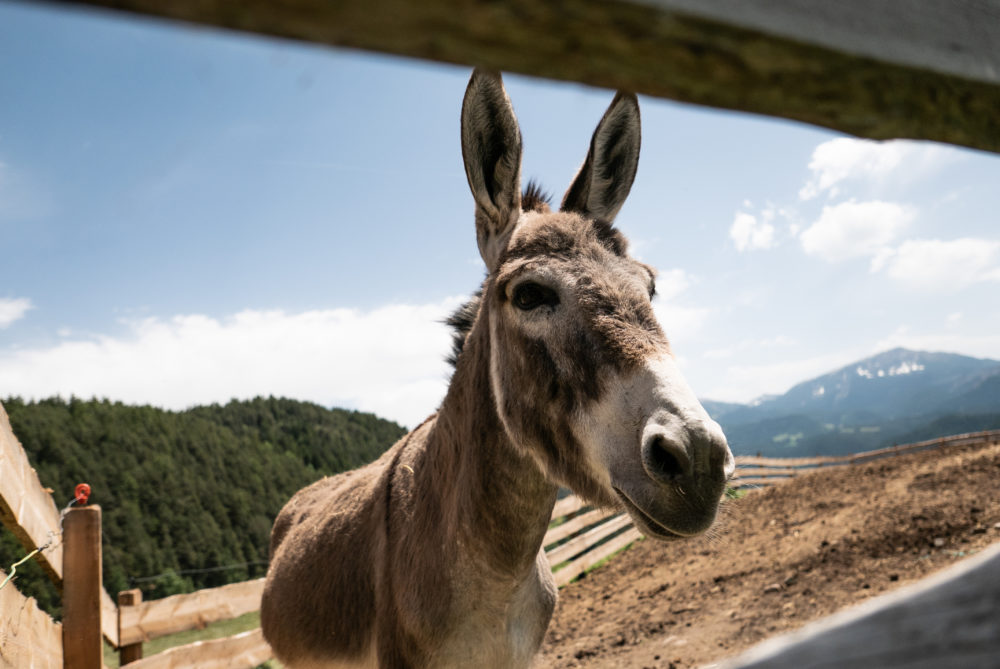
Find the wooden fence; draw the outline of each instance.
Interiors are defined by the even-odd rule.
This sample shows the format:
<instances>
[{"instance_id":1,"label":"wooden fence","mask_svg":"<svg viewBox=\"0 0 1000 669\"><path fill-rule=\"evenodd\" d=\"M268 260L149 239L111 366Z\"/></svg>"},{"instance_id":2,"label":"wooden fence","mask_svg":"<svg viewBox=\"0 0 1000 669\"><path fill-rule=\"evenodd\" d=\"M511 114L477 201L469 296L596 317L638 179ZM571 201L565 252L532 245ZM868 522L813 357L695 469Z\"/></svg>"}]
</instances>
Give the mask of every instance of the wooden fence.
<instances>
[{"instance_id":1,"label":"wooden fence","mask_svg":"<svg viewBox=\"0 0 1000 669\"><path fill-rule=\"evenodd\" d=\"M238 2L191 0L63 0L71 3L109 8L221 28L454 63L481 65L505 71L621 89L704 105L784 117L874 139L904 137L949 142L1000 153L1000 19L1000 0L951 0L947 2L915 2L911 0L620 0L602 3L593 0L476 2L461 0L370 0L359 2L242 0Z\"/></svg>"},{"instance_id":2,"label":"wooden fence","mask_svg":"<svg viewBox=\"0 0 1000 669\"><path fill-rule=\"evenodd\" d=\"M737 471L729 484L735 488L743 488L773 485L815 470L857 464L881 458L947 446L956 446L992 440L1000 440L1000 430L983 431L956 435L840 456L823 456L803 458L782 458L751 456L736 456Z\"/></svg>"},{"instance_id":3,"label":"wooden fence","mask_svg":"<svg viewBox=\"0 0 1000 669\"><path fill-rule=\"evenodd\" d=\"M119 651L121 663L137 669L226 668L253 667L272 657L259 628L226 638L178 646L143 659L142 644L167 635L198 628L258 610L264 581L260 579L144 602L138 589L119 593L117 605L105 592L101 583L101 508L93 505L66 509L63 520L50 494L41 485L0 404L0 517L29 552L45 546L37 558L51 579L63 588L63 624L55 622L9 584L0 591L0 669L17 667L99 669L103 666L101 637ZM591 507L573 494L557 502L543 543L558 586L564 585L642 536L626 514ZM949 437L839 457L797 458L739 457L735 483L739 486L769 485L822 467L841 466L927 449L1000 439L1000 430Z\"/></svg>"}]
</instances>

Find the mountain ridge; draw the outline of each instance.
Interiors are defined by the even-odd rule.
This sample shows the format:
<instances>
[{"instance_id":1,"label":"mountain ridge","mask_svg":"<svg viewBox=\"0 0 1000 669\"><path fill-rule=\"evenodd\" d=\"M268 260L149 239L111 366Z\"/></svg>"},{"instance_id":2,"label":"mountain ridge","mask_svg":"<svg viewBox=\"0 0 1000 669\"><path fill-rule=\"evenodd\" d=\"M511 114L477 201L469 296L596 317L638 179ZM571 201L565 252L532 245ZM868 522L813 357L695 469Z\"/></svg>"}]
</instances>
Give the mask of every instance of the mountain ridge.
<instances>
[{"instance_id":1,"label":"mountain ridge","mask_svg":"<svg viewBox=\"0 0 1000 669\"><path fill-rule=\"evenodd\" d=\"M795 385L781 395L770 396L745 404L705 400L703 404L711 416L721 424L735 452L774 455L822 455L846 453L898 442L905 435L926 434L939 437L930 426L949 424L948 416L963 417L952 421L982 429L992 429L1000 415L1000 361L952 353L920 351L897 347L854 362Z\"/></svg>"}]
</instances>

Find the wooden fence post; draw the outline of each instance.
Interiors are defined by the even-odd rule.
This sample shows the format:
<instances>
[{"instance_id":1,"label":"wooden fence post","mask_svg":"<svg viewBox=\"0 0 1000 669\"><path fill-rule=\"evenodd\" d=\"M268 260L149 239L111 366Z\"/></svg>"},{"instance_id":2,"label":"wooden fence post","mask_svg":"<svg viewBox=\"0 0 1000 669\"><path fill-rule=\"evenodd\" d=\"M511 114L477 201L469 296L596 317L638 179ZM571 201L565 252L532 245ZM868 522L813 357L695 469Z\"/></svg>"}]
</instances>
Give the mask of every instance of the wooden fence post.
<instances>
[{"instance_id":1,"label":"wooden fence post","mask_svg":"<svg viewBox=\"0 0 1000 669\"><path fill-rule=\"evenodd\" d=\"M120 646L119 652L119 661L120 667L143 658L143 644L141 640L139 642ZM118 592L119 621L121 620L124 607L132 606L136 606L142 602L142 591L139 589ZM121 639L121 626L119 622L119 634Z\"/></svg>"},{"instance_id":2,"label":"wooden fence post","mask_svg":"<svg viewBox=\"0 0 1000 669\"><path fill-rule=\"evenodd\" d=\"M95 505L69 509L65 516L63 526L63 649L63 669L103 669L103 644L101 622L102 562L101 541L101 508Z\"/></svg>"}]
</instances>

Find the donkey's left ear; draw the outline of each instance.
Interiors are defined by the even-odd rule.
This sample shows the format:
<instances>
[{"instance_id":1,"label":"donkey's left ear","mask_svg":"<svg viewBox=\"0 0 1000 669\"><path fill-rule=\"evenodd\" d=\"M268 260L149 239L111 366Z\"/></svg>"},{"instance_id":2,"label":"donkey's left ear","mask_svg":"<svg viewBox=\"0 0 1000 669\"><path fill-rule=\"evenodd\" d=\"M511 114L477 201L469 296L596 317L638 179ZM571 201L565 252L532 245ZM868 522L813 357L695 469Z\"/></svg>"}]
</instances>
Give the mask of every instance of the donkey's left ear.
<instances>
[{"instance_id":1,"label":"donkey's left ear","mask_svg":"<svg viewBox=\"0 0 1000 669\"><path fill-rule=\"evenodd\" d=\"M633 94L619 92L614 99L595 130L586 159L564 197L561 207L561 211L574 211L596 220L612 222L623 204L630 190L637 171L641 139L640 115L637 97Z\"/></svg>"},{"instance_id":2,"label":"donkey's left ear","mask_svg":"<svg viewBox=\"0 0 1000 669\"><path fill-rule=\"evenodd\" d=\"M476 206L475 216L477 239L481 255L490 273L494 270L520 216L520 175L522 148L519 126L499 73L476 69L471 76L463 103L461 121L462 150L466 174Z\"/></svg>"}]
</instances>

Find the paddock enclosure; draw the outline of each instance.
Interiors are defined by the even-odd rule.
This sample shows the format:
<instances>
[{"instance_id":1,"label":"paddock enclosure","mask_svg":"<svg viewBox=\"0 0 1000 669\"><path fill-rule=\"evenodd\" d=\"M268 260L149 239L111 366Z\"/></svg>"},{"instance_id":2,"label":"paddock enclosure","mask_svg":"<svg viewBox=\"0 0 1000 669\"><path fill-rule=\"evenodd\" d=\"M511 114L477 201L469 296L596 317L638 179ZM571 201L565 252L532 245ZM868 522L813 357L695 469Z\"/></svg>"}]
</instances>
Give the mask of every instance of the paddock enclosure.
<instances>
[{"instance_id":1,"label":"paddock enclosure","mask_svg":"<svg viewBox=\"0 0 1000 669\"><path fill-rule=\"evenodd\" d=\"M639 0L544 3L521 0L507 2L371 0L367 2L325 2L321 0L214 2L202 0L97 0L64 4L118 10L201 25L580 82L709 106L782 117L869 138L912 138L945 142L1000 153L1000 0L956 0L946 3L780 0ZM56 624L10 583L0 591L0 667L99 667L102 636L128 658L139 654L138 644L156 636L234 616L258 606L257 581L143 604L126 592L114 603L100 584L100 508L92 506L67 510L60 541L60 512L50 494L43 489L0 410L0 517L29 552L53 542L36 557L50 578L63 588L65 620ZM861 626L890 624L912 639L941 641L915 654L894 636L881 657L902 667L937 666L947 657L963 666L985 666L1000 655L1000 558L994 546L961 572L910 593L908 598L882 602L823 624L726 666L851 666L851 655L829 658ZM570 498L560 501L547 543L562 584L607 556L577 551L598 541L608 554L638 538L621 518L586 509ZM177 649L134 662L135 667L254 666L270 654L257 631ZM738 469L741 483L759 485L790 477L796 486L803 463L744 460ZM996 443L996 435L987 433L913 448L916 452L938 445L957 448ZM964 493L997 497L994 487ZM921 615L931 605L937 615Z\"/></svg>"},{"instance_id":2,"label":"paddock enclosure","mask_svg":"<svg viewBox=\"0 0 1000 669\"><path fill-rule=\"evenodd\" d=\"M143 658L144 642L259 610L263 578L144 602L138 589L117 593L117 603L106 594L101 583L101 509L93 505L69 508L63 522L63 537L37 555L46 572L63 590L64 620L58 624L9 584L0 591L0 667L102 668L102 639L118 650L121 664L141 668L254 667L272 657L259 628L218 640L194 642ZM627 515L590 508L572 494L558 501L544 543L558 585L565 586L642 537ZM43 488L0 407L0 512L4 525L14 533L29 552L60 535L60 514L51 494ZM738 458L736 485L751 485L751 496L764 491L759 484L746 482L763 478L779 489L782 482L810 479L816 486L837 472L842 476L861 464L921 453L958 453L967 448L993 448L1000 471L1000 430L962 435L837 458L787 459ZM938 580L929 593L922 590L917 596L931 599L935 612L982 616L982 606L991 606L998 596L995 575L1000 558L996 545L955 578ZM558 610L556 629L543 646L542 662L554 660L560 645L560 631L571 605ZM562 593L573 603L594 582L616 583L602 569ZM991 615L976 637L977 648L997 652L996 620ZM843 625L860 624L852 618L833 627L833 632L843 635ZM898 600L883 606L910 606L907 599ZM588 601L593 605L608 599L603 594ZM628 560L620 558L612 563L617 570ZM805 666L761 663L746 666ZM642 542L644 551L659 542ZM861 615L881 615L872 608ZM555 661L549 666L576 666ZM619 581L632 587L630 578ZM611 586L624 592L627 586ZM918 598L916 608L926 606ZM591 615L579 614L583 622ZM994 532L1000 537L999 521ZM765 467L770 475L760 476Z\"/></svg>"}]
</instances>

